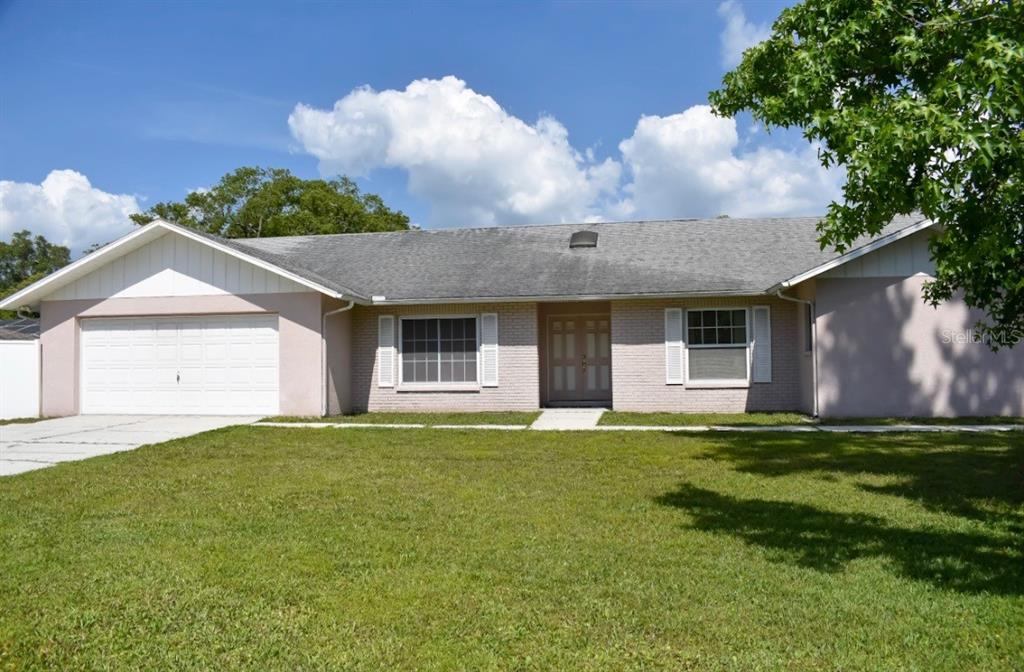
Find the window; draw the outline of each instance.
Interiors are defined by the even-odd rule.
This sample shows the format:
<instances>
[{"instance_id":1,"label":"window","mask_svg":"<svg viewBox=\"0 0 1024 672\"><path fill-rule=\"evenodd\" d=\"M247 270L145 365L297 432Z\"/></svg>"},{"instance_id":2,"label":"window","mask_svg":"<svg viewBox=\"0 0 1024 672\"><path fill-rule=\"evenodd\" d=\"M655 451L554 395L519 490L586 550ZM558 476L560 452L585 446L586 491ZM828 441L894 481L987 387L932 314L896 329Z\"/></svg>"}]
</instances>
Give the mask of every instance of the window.
<instances>
[{"instance_id":1,"label":"window","mask_svg":"<svg viewBox=\"0 0 1024 672\"><path fill-rule=\"evenodd\" d=\"M687 310L687 380L698 382L747 383L749 379L749 352L748 317L746 309Z\"/></svg>"},{"instance_id":2,"label":"window","mask_svg":"<svg viewBox=\"0 0 1024 672\"><path fill-rule=\"evenodd\" d=\"M402 383L472 383L477 381L477 329L475 317L459 317L455 318L401 318L401 341Z\"/></svg>"}]
</instances>

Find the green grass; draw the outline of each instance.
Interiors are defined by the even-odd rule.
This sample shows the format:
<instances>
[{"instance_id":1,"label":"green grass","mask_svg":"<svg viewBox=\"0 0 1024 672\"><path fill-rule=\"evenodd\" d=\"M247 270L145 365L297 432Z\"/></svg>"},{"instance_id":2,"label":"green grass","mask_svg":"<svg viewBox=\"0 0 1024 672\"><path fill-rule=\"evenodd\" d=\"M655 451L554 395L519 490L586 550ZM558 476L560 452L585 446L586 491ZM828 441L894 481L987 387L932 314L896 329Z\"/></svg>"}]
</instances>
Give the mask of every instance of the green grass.
<instances>
[{"instance_id":1,"label":"green grass","mask_svg":"<svg viewBox=\"0 0 1024 672\"><path fill-rule=\"evenodd\" d=\"M602 415L598 425L639 426L693 426L697 425L740 426L767 426L808 424L809 417L799 413L650 413L609 411Z\"/></svg>"},{"instance_id":2,"label":"green grass","mask_svg":"<svg viewBox=\"0 0 1024 672\"><path fill-rule=\"evenodd\" d=\"M266 422L319 422L342 423L403 424L444 425L469 425L480 424L503 425L529 425L539 416L539 412L467 412L433 413L383 412L371 412L358 414L321 417L315 416L280 416L264 418Z\"/></svg>"},{"instance_id":3,"label":"green grass","mask_svg":"<svg viewBox=\"0 0 1024 672\"><path fill-rule=\"evenodd\" d=\"M12 424L28 424L38 422L47 418L14 418L12 419L0 419L0 426Z\"/></svg>"},{"instance_id":4,"label":"green grass","mask_svg":"<svg viewBox=\"0 0 1024 672\"><path fill-rule=\"evenodd\" d=\"M953 426L958 425L1024 424L1024 418L1004 416L966 416L955 418L927 417L919 417L849 418L821 418L820 423L827 425L882 425L886 426L908 424Z\"/></svg>"},{"instance_id":5,"label":"green grass","mask_svg":"<svg viewBox=\"0 0 1024 672\"><path fill-rule=\"evenodd\" d=\"M705 670L1019 670L1024 659L1024 444L1017 435L914 435L559 433L237 427L0 480L0 669Z\"/></svg>"}]
</instances>

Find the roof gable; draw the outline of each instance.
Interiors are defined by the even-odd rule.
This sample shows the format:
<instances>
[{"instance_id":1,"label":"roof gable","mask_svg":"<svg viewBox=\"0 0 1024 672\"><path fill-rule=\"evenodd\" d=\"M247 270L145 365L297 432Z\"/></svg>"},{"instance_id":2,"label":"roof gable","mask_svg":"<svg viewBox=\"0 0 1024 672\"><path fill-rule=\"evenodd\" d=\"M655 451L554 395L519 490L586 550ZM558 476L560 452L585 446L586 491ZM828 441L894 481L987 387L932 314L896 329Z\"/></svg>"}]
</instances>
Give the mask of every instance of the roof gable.
<instances>
[{"instance_id":1,"label":"roof gable","mask_svg":"<svg viewBox=\"0 0 1024 672\"><path fill-rule=\"evenodd\" d=\"M0 309L15 309L22 306L34 306L44 299L101 298L119 296L167 296L206 293L242 293L249 288L255 292L312 290L340 298L342 294L309 278L278 267L260 258L236 249L217 237L209 236L160 220L156 220L0 301ZM223 275L215 277L222 269Z\"/></svg>"},{"instance_id":2,"label":"roof gable","mask_svg":"<svg viewBox=\"0 0 1024 672\"><path fill-rule=\"evenodd\" d=\"M60 300L141 297L187 296L273 293L313 291L309 288L281 275L187 237L168 232L143 246L112 259L83 276L64 285L45 297L49 300Z\"/></svg>"},{"instance_id":3,"label":"roof gable","mask_svg":"<svg viewBox=\"0 0 1024 672\"><path fill-rule=\"evenodd\" d=\"M852 249L841 255L835 255L831 258L807 270L783 280L771 287L769 291L791 287L821 275L834 271L866 256L876 252L934 226L933 221L926 219L919 219L911 224L892 230L892 225L883 231L883 235L858 245L854 245Z\"/></svg>"}]
</instances>

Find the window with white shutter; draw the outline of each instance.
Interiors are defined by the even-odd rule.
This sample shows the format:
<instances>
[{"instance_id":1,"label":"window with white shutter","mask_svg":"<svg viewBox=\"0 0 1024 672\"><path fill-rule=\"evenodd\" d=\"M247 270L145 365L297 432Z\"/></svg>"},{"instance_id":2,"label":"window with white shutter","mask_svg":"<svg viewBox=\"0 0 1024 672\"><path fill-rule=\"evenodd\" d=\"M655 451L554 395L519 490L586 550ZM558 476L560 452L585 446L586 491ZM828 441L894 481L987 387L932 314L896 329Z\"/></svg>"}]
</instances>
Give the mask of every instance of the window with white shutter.
<instances>
[{"instance_id":1,"label":"window with white shutter","mask_svg":"<svg viewBox=\"0 0 1024 672\"><path fill-rule=\"evenodd\" d=\"M395 345L394 328L395 318L391 315L380 315L378 321L379 332L377 353L378 383L379 387L394 387L395 373Z\"/></svg>"},{"instance_id":2,"label":"window with white shutter","mask_svg":"<svg viewBox=\"0 0 1024 672\"><path fill-rule=\"evenodd\" d=\"M751 367L752 381L756 383L767 383L772 381L771 334L771 327L770 308L766 306L756 306L752 308L753 318L753 324L752 363Z\"/></svg>"},{"instance_id":3,"label":"window with white shutter","mask_svg":"<svg viewBox=\"0 0 1024 672\"><path fill-rule=\"evenodd\" d=\"M481 317L481 382L483 387L498 387L498 359L499 355L498 340L498 315L494 313L483 313Z\"/></svg>"},{"instance_id":4,"label":"window with white shutter","mask_svg":"<svg viewBox=\"0 0 1024 672\"><path fill-rule=\"evenodd\" d=\"M683 311L679 308L667 308L664 312L664 320L665 326L664 330L666 373L666 384L683 384L684 380L683 368L684 356L683 329Z\"/></svg>"}]
</instances>

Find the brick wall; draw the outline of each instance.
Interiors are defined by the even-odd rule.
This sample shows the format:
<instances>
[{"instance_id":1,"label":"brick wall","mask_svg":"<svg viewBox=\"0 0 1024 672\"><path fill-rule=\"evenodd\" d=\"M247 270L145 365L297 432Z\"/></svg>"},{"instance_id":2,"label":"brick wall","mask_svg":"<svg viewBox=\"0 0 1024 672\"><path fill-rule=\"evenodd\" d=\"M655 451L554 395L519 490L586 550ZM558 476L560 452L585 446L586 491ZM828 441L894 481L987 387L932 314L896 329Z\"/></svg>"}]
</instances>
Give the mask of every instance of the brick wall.
<instances>
[{"instance_id":1,"label":"brick wall","mask_svg":"<svg viewBox=\"0 0 1024 672\"><path fill-rule=\"evenodd\" d=\"M724 412L796 410L801 407L800 345L797 327L796 304L769 297L719 298L679 300L636 300L611 302L613 405L616 410L639 411ZM664 309L669 307L692 308L746 307L753 305L769 305L771 310L772 344L772 383L751 383L750 388L705 389L665 384Z\"/></svg>"},{"instance_id":2,"label":"brick wall","mask_svg":"<svg viewBox=\"0 0 1024 672\"><path fill-rule=\"evenodd\" d=\"M499 304L465 304L371 307L358 306L352 311L351 404L354 411L475 411L534 410L539 407L539 367L537 343L537 307L535 303L503 303ZM494 388L483 388L469 392L400 391L398 387L382 388L378 386L377 370L378 315L478 315L482 313L497 313L499 322L498 332L499 348L499 386Z\"/></svg>"}]
</instances>

